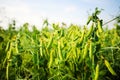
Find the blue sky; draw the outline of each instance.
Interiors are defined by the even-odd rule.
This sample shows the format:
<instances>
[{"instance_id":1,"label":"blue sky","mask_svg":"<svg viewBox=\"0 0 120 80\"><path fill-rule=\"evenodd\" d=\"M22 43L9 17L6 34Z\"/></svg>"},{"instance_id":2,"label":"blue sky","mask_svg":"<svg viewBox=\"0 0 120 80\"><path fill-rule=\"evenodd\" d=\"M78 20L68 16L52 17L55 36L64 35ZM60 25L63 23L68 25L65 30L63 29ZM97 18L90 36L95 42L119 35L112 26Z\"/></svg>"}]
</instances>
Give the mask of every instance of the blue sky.
<instances>
[{"instance_id":1,"label":"blue sky","mask_svg":"<svg viewBox=\"0 0 120 80\"><path fill-rule=\"evenodd\" d=\"M68 24L72 23L80 25L84 25L86 23L88 15L88 13L92 13L96 7L101 8L99 9L104 9L100 15L100 18L104 20L104 22L106 22L112 18L112 17L118 15L116 14L120 13L119 6L120 8L120 0L0 0L0 25L6 26L6 23L8 23L13 19L15 19L17 21L18 25L20 25L26 22L29 22L30 24L34 24L40 28L42 23L44 19L48 18L49 22L64 22Z\"/></svg>"}]
</instances>

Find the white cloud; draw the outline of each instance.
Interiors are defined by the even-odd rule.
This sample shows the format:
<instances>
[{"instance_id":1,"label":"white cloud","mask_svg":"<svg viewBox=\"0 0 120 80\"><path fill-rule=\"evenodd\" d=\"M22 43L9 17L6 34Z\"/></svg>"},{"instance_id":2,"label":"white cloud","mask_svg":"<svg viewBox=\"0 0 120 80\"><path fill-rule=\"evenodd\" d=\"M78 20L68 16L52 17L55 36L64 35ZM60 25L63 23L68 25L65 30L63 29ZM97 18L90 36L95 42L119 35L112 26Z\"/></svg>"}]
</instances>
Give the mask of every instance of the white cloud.
<instances>
[{"instance_id":1,"label":"white cloud","mask_svg":"<svg viewBox=\"0 0 120 80\"><path fill-rule=\"evenodd\" d=\"M0 23L0 25L6 26L5 27L5 29L8 24L7 23L11 22L12 19L15 19L16 20L18 25L20 26L20 25L25 23L26 22L31 23L29 24L33 24L40 25L40 21L43 21L39 18L41 18L41 16L45 16L45 13L44 12L38 13L34 12L34 10L31 10L30 6L29 5L24 3L25 2L19 2L21 1L17 0L15 2L11 4L11 3L12 2L8 3L9 2L2 4L2 7L6 8L4 9L5 11L3 15L2 16L2 23Z\"/></svg>"},{"instance_id":2,"label":"white cloud","mask_svg":"<svg viewBox=\"0 0 120 80\"><path fill-rule=\"evenodd\" d=\"M73 6L67 6L65 9L65 11L69 13L70 12L76 12L77 8L78 7L71 5Z\"/></svg>"},{"instance_id":3,"label":"white cloud","mask_svg":"<svg viewBox=\"0 0 120 80\"><path fill-rule=\"evenodd\" d=\"M39 27L41 27L41 25L44 19L48 18L48 19L50 23L57 22L64 22L68 24L73 23L83 23L83 20L79 17L80 18L76 17L75 13L76 14L77 12L77 6L73 5L60 6L58 9L57 8L53 8L55 7L53 4L52 8L50 5L52 4L48 5L49 6L51 7L47 9L45 6L46 9L43 10L41 7L39 9L38 6L36 10L33 9L35 8L28 3L24 2L24 0L20 1L21 0L15 0L15 2L10 2L10 0L6 0L9 1L5 3L5 1L2 5L4 8L5 6L5 16L7 16L7 19L4 19L3 23L1 23L7 26L6 23L8 23L13 19L15 19L17 22L18 26L26 22L29 22L30 24L34 24ZM55 11L55 10L57 9L57 11ZM44 7L43 5L42 7ZM53 9L54 11L52 11Z\"/></svg>"},{"instance_id":4,"label":"white cloud","mask_svg":"<svg viewBox=\"0 0 120 80\"><path fill-rule=\"evenodd\" d=\"M109 2L109 0L81 0L81 1L89 3L93 3L94 5L94 3L103 2Z\"/></svg>"},{"instance_id":5,"label":"white cloud","mask_svg":"<svg viewBox=\"0 0 120 80\"><path fill-rule=\"evenodd\" d=\"M68 24L73 23L77 24L81 24L83 25L85 24L87 20L86 21L87 17L87 12L85 11L87 11L86 7L82 7L77 5L72 4L62 5L64 6L59 5L55 5L52 3L42 4L42 3L39 5L34 3L28 2L25 0L14 0L13 2L10 0L0 0L0 7L4 7L5 9L5 11L3 11L2 16L3 16L2 19L3 20L1 24L0 22L0 26L2 24L7 25L7 23L11 22L9 21L13 19L17 20L17 24L21 25L22 24L26 22L29 22L30 24L34 24L39 27L41 27L41 25L44 19L48 18L48 19L50 23L57 22L64 22ZM93 3L95 4L97 1L97 3L101 1L93 0L83 0L81 1ZM85 5L88 6L90 5ZM1 19L1 14L0 17ZM102 1L104 0L100 0Z\"/></svg>"},{"instance_id":6,"label":"white cloud","mask_svg":"<svg viewBox=\"0 0 120 80\"><path fill-rule=\"evenodd\" d=\"M116 1L113 0L80 0L84 3L89 5L85 5L89 8L91 6L97 7L101 8L105 8L104 9L108 6L111 6L113 2L114 3ZM92 8L93 8L94 7L92 7Z\"/></svg>"}]
</instances>

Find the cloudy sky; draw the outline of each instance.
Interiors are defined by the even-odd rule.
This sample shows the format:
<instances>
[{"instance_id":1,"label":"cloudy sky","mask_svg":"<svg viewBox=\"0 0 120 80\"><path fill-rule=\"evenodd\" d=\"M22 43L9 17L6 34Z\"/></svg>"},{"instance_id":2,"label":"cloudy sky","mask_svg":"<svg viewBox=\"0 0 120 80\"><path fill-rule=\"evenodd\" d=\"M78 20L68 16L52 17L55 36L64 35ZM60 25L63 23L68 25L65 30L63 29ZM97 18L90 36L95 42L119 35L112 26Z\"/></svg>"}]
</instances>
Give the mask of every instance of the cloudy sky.
<instances>
[{"instance_id":1,"label":"cloudy sky","mask_svg":"<svg viewBox=\"0 0 120 80\"><path fill-rule=\"evenodd\" d=\"M86 22L88 15L89 14L93 12L96 7L98 7L100 9L104 9L100 15L100 18L104 20L104 22L106 22L108 21L119 13L120 13L120 8L119 10L120 4L120 0L0 0L0 25L4 26L5 28L7 25L7 23L12 22L10 21L14 19L16 20L18 25L20 25L26 22L27 22L33 25L34 24L40 28L43 21L43 20L47 18L49 22L64 22L68 24L72 23L80 25L84 25Z\"/></svg>"}]
</instances>

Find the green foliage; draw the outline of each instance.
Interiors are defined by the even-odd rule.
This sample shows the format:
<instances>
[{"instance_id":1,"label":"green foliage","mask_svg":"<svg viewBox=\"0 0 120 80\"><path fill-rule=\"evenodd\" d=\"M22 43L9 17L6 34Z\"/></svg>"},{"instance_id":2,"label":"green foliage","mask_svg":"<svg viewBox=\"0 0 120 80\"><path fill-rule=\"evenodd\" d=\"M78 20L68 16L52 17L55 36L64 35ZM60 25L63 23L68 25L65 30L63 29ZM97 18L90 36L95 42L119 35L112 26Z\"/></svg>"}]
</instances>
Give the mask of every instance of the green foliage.
<instances>
[{"instance_id":1,"label":"green foliage","mask_svg":"<svg viewBox=\"0 0 120 80\"><path fill-rule=\"evenodd\" d=\"M8 30L0 29L0 80L6 80L4 79L11 80L43 80L95 80L119 80L120 78L119 76L120 72L120 64L119 66L120 60L120 39L118 25L117 27L110 30L102 28L102 23L100 19L99 20L98 15L100 12L96 7L96 11L93 14L91 19L92 23L90 30L86 27L83 28L83 29L79 26L75 25L71 25L67 28L55 23L51 25L47 20L44 21L42 30L38 30L34 25L32 29L33 30L29 30L29 24L25 23L20 29L16 30L15 27L16 23L17 22L13 21L13 24L10 24ZM52 26L52 29L48 28ZM106 63L105 61L107 61L107 65ZM89 24L89 20L88 23L86 24ZM114 73L115 75L112 74Z\"/></svg>"}]
</instances>

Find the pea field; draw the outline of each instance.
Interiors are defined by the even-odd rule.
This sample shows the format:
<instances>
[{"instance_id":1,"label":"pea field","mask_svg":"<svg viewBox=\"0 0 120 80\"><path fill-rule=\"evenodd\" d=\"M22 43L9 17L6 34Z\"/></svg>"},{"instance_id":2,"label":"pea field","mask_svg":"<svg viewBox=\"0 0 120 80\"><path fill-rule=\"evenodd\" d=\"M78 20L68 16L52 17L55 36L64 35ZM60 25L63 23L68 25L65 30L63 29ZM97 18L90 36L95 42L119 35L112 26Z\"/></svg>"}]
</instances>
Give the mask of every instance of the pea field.
<instances>
[{"instance_id":1,"label":"pea field","mask_svg":"<svg viewBox=\"0 0 120 80\"><path fill-rule=\"evenodd\" d=\"M80 26L73 24L69 26L65 25L67 24L50 23L46 20L43 24L44 27L40 30L35 26L32 26L32 30L29 29L29 23L27 23L23 24L20 28L16 28L15 25L16 25L15 21L12 23L8 25L8 29L6 29L0 28L0 80L120 80L120 29L120 25L116 24L113 29L103 28L103 20L98 17L98 14L101 12L97 10L88 18L88 20L85 26ZM90 27L87 26L89 25Z\"/></svg>"}]
</instances>

